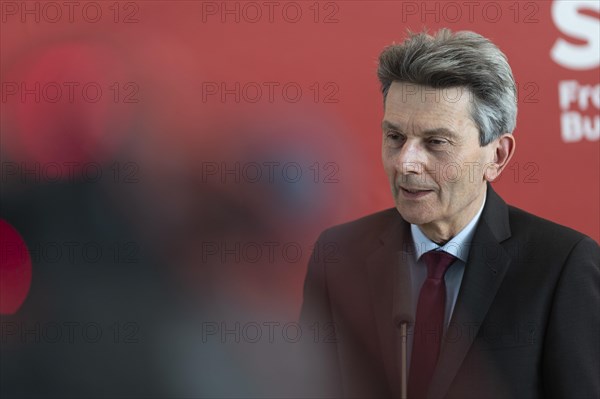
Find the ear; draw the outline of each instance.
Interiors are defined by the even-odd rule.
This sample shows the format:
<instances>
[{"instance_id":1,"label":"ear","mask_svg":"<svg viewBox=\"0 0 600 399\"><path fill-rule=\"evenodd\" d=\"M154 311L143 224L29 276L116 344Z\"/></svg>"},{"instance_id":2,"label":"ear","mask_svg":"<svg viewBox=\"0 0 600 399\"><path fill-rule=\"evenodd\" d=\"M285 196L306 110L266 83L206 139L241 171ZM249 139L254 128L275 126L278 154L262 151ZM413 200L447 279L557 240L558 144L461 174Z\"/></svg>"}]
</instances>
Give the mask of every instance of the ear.
<instances>
[{"instance_id":1,"label":"ear","mask_svg":"<svg viewBox=\"0 0 600 399\"><path fill-rule=\"evenodd\" d=\"M506 133L501 136L489 144L493 153L493 161L487 164L484 173L485 179L491 182L498 178L504 169L508 164L514 153L516 144L513 134Z\"/></svg>"}]
</instances>

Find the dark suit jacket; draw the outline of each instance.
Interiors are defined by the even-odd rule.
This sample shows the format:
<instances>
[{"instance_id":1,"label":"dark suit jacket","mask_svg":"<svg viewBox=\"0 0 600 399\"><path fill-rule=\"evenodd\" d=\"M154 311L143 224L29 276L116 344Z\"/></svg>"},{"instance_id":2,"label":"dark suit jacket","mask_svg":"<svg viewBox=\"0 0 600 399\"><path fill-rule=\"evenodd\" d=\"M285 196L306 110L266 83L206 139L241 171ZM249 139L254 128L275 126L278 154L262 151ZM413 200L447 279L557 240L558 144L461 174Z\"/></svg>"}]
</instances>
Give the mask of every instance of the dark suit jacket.
<instances>
[{"instance_id":1,"label":"dark suit jacket","mask_svg":"<svg viewBox=\"0 0 600 399\"><path fill-rule=\"evenodd\" d=\"M585 235L507 205L488 184L486 203L475 233L459 294L428 394L430 398L600 398L600 249L597 243ZM319 238L317 248L330 248L311 260L305 283L301 321L315 332L315 326L323 332L335 329L335 335L322 333L314 346L319 359L310 367L314 372L309 383L325 397L400 398L399 330L395 324L394 298L403 298L401 290L407 284L397 279L397 271L404 266L412 245L409 225L394 208L325 231Z\"/></svg>"}]
</instances>

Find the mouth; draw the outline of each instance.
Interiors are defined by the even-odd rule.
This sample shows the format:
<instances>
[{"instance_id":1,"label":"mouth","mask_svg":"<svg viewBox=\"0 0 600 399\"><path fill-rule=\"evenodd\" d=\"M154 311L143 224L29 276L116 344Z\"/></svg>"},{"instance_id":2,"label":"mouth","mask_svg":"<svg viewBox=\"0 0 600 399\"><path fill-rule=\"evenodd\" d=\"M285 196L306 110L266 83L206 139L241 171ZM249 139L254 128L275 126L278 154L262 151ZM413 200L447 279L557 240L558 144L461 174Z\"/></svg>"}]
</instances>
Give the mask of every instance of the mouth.
<instances>
[{"instance_id":1,"label":"mouth","mask_svg":"<svg viewBox=\"0 0 600 399\"><path fill-rule=\"evenodd\" d=\"M434 190L424 189L408 188L400 187L400 191L405 198L410 199L417 199L423 197L432 192Z\"/></svg>"}]
</instances>

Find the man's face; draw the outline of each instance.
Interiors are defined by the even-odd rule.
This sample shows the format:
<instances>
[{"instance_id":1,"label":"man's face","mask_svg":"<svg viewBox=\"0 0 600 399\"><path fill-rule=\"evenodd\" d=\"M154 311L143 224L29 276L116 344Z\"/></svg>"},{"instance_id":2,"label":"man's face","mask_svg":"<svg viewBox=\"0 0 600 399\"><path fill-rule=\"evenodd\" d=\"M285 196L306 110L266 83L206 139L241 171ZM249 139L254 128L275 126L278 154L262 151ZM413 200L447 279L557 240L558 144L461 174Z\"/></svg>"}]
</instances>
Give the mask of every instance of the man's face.
<instances>
[{"instance_id":1,"label":"man's face","mask_svg":"<svg viewBox=\"0 0 600 399\"><path fill-rule=\"evenodd\" d=\"M384 168L389 178L397 209L406 221L420 226L425 233L432 232L434 236L448 239L459 232L479 210L486 188L484 173L486 163L494 161L494 153L491 145L480 147L478 129L470 117L471 94L467 88L434 89L429 87L393 81L387 96L383 124L383 135L382 156Z\"/></svg>"}]
</instances>

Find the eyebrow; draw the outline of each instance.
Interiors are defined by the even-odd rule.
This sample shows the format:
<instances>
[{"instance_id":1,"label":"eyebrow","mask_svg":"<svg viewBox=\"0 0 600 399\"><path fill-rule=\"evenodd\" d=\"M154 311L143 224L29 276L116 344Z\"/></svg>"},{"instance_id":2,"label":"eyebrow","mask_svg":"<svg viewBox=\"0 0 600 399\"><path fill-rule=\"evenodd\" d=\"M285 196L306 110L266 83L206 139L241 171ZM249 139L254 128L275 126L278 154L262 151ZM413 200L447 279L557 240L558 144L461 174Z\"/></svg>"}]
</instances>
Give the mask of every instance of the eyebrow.
<instances>
[{"instance_id":1,"label":"eyebrow","mask_svg":"<svg viewBox=\"0 0 600 399\"><path fill-rule=\"evenodd\" d=\"M460 136L451 130L443 127L439 128L435 128L426 130L422 132L422 135L428 136L433 135L438 135L456 139ZM382 129L384 130L389 129L394 130L399 132L403 132L403 129L399 126L391 122L384 120L382 123Z\"/></svg>"},{"instance_id":2,"label":"eyebrow","mask_svg":"<svg viewBox=\"0 0 600 399\"><path fill-rule=\"evenodd\" d=\"M402 131L402 129L398 126L386 120L382 121L382 129L384 130L388 129L398 131Z\"/></svg>"}]
</instances>

